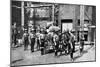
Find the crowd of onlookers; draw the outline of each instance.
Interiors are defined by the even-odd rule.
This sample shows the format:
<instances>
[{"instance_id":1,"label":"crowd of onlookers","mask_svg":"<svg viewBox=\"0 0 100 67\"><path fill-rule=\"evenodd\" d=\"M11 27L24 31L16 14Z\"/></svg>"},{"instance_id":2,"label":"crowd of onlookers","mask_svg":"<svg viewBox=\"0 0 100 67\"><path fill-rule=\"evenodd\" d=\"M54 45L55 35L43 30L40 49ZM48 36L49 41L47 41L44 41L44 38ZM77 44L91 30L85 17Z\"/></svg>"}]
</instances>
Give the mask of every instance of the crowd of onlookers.
<instances>
[{"instance_id":1,"label":"crowd of onlookers","mask_svg":"<svg viewBox=\"0 0 100 67\"><path fill-rule=\"evenodd\" d=\"M70 32L72 31L67 30L62 33L61 30L49 32L48 30L47 32L47 28L41 28L38 26L37 28L33 26L25 29L26 28L20 28L19 31L17 27L16 26L16 22L12 27L12 46L13 48L16 47L24 45L24 50L26 51L28 48L28 46L32 47L30 48L31 52L34 52L34 47L36 43L37 45L37 50L40 50L41 51L41 55L44 55L46 50L46 49L50 49L52 46L52 49L55 53L55 56L58 56L58 53L59 51L61 56L62 52L66 53L64 54L70 54L71 59L73 60L73 54L75 51L75 46L76 38L74 34L72 33ZM84 46L84 35L83 37L82 33L80 33L80 54L82 53ZM50 46L49 43L50 45L51 43L51 47L47 48L47 46Z\"/></svg>"}]
</instances>

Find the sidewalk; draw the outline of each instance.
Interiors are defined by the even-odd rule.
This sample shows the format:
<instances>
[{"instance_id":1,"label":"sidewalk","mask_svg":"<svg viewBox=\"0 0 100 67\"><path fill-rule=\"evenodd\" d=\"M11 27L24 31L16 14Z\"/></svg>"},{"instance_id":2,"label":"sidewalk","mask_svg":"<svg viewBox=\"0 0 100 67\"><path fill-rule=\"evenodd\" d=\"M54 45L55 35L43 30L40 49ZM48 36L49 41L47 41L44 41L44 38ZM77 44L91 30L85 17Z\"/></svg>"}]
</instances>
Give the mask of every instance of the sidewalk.
<instances>
[{"instance_id":1,"label":"sidewalk","mask_svg":"<svg viewBox=\"0 0 100 67\"><path fill-rule=\"evenodd\" d=\"M96 56L95 53L96 55L95 50L95 46L87 48L86 49L86 45L85 48L83 52L83 55L81 57L77 56L74 55L75 60L76 62L83 61L95 61L96 59L95 60Z\"/></svg>"}]
</instances>

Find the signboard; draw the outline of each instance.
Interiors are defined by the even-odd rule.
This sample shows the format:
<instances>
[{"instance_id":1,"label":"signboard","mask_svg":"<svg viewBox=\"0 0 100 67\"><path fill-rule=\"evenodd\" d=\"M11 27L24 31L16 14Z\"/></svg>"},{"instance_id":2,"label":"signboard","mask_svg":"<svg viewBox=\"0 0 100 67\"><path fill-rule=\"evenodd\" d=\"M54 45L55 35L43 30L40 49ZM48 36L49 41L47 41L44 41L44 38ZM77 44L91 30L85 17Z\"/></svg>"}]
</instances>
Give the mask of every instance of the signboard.
<instances>
[{"instance_id":1,"label":"signboard","mask_svg":"<svg viewBox=\"0 0 100 67\"><path fill-rule=\"evenodd\" d=\"M39 18L44 17L50 17L50 12L49 7L44 7L40 8L37 8L36 11L36 16L41 17Z\"/></svg>"}]
</instances>

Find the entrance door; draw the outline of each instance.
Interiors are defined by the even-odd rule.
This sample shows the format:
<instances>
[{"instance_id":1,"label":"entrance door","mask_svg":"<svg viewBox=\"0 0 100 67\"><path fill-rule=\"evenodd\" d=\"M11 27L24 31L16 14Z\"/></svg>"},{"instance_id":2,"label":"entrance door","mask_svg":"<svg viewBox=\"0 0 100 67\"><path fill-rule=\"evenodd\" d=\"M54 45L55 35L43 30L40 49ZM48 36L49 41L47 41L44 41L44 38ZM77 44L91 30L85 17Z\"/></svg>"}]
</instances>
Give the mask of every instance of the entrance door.
<instances>
[{"instance_id":1,"label":"entrance door","mask_svg":"<svg viewBox=\"0 0 100 67\"><path fill-rule=\"evenodd\" d=\"M62 29L62 33L64 30L72 30L73 28L73 24L71 19L65 19L61 20L61 22L62 26L61 24L62 28L61 26Z\"/></svg>"},{"instance_id":2,"label":"entrance door","mask_svg":"<svg viewBox=\"0 0 100 67\"><path fill-rule=\"evenodd\" d=\"M72 23L62 23L62 32L65 30L72 30L73 28L73 27Z\"/></svg>"}]
</instances>

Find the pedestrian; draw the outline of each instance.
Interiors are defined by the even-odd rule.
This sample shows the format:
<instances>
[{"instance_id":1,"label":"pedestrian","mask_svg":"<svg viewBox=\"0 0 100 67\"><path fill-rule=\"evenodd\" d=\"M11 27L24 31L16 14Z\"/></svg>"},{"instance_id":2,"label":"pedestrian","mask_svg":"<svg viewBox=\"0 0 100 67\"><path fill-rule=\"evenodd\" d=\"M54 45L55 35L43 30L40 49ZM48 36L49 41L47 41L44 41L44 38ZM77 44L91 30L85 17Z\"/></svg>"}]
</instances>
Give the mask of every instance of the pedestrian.
<instances>
[{"instance_id":1,"label":"pedestrian","mask_svg":"<svg viewBox=\"0 0 100 67\"><path fill-rule=\"evenodd\" d=\"M65 38L66 42L65 41L67 49L67 54L71 53L70 52L71 46L70 45L70 41L69 43L70 39L70 35L68 31L64 34L66 34L66 40Z\"/></svg>"},{"instance_id":2,"label":"pedestrian","mask_svg":"<svg viewBox=\"0 0 100 67\"><path fill-rule=\"evenodd\" d=\"M69 31L70 35L70 39L72 44L73 50L74 53L75 51L75 35L70 32Z\"/></svg>"},{"instance_id":3,"label":"pedestrian","mask_svg":"<svg viewBox=\"0 0 100 67\"><path fill-rule=\"evenodd\" d=\"M82 31L79 36L80 38L80 55L81 57L84 47L84 34L83 36Z\"/></svg>"},{"instance_id":4,"label":"pedestrian","mask_svg":"<svg viewBox=\"0 0 100 67\"><path fill-rule=\"evenodd\" d=\"M45 35L44 34L42 29L41 31L40 37L41 45L41 55L44 55L44 43L45 45L44 40Z\"/></svg>"},{"instance_id":5,"label":"pedestrian","mask_svg":"<svg viewBox=\"0 0 100 67\"><path fill-rule=\"evenodd\" d=\"M34 52L34 48L35 42L35 33L33 29L32 30L30 34L30 38L31 42L30 46L31 44L31 52Z\"/></svg>"},{"instance_id":6,"label":"pedestrian","mask_svg":"<svg viewBox=\"0 0 100 67\"><path fill-rule=\"evenodd\" d=\"M55 56L59 55L58 54L59 48L59 37L55 32L53 36L53 41L55 48Z\"/></svg>"},{"instance_id":7,"label":"pedestrian","mask_svg":"<svg viewBox=\"0 0 100 67\"><path fill-rule=\"evenodd\" d=\"M40 31L38 30L36 34L36 38L37 44L37 49L40 50L40 43L41 45L40 38Z\"/></svg>"},{"instance_id":8,"label":"pedestrian","mask_svg":"<svg viewBox=\"0 0 100 67\"><path fill-rule=\"evenodd\" d=\"M16 23L14 23L14 25L12 27L12 34L13 46L16 47L17 47L17 30Z\"/></svg>"},{"instance_id":9,"label":"pedestrian","mask_svg":"<svg viewBox=\"0 0 100 67\"><path fill-rule=\"evenodd\" d=\"M62 39L63 49L65 52L66 55L67 53L67 45L66 36L64 32L62 35Z\"/></svg>"},{"instance_id":10,"label":"pedestrian","mask_svg":"<svg viewBox=\"0 0 100 67\"><path fill-rule=\"evenodd\" d=\"M75 44L74 43L74 35L72 35L72 33L68 30L66 33L66 39L68 47L68 54L70 55L71 61L75 61L73 59L73 53L75 52L73 52Z\"/></svg>"},{"instance_id":11,"label":"pedestrian","mask_svg":"<svg viewBox=\"0 0 100 67\"><path fill-rule=\"evenodd\" d=\"M75 53L75 36L70 32L69 31L70 35L70 40L71 50L70 54L72 62L73 60L74 62L73 55L74 51Z\"/></svg>"},{"instance_id":12,"label":"pedestrian","mask_svg":"<svg viewBox=\"0 0 100 67\"><path fill-rule=\"evenodd\" d=\"M24 44L24 50L27 50L28 49L29 39L29 35L27 29L25 29L25 33L23 34Z\"/></svg>"}]
</instances>

